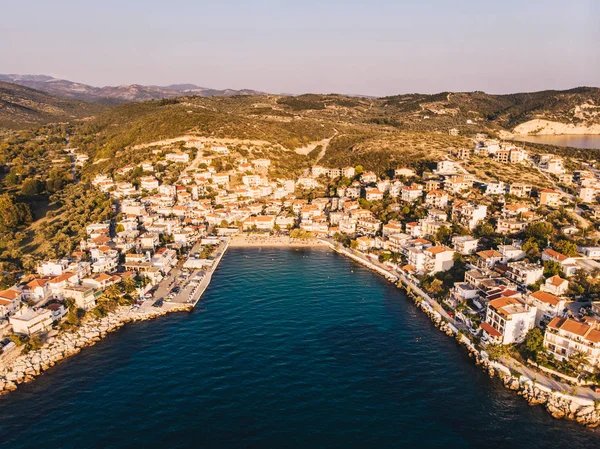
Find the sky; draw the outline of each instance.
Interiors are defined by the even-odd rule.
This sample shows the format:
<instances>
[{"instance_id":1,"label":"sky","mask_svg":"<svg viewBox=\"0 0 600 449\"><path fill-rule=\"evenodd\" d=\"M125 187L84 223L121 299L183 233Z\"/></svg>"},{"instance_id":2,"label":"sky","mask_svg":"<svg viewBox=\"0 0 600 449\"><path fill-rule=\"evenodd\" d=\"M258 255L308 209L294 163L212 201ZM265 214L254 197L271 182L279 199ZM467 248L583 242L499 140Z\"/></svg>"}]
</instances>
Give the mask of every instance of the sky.
<instances>
[{"instance_id":1,"label":"sky","mask_svg":"<svg viewBox=\"0 0 600 449\"><path fill-rule=\"evenodd\" d=\"M0 73L43 74L97 86L131 84L162 85L188 83L214 88L249 88L274 93L341 93L379 96L413 92L430 93L445 91L485 91L493 94L600 85L600 0L414 0L328 0L168 1L136 0L20 1L0 0Z\"/></svg>"}]
</instances>

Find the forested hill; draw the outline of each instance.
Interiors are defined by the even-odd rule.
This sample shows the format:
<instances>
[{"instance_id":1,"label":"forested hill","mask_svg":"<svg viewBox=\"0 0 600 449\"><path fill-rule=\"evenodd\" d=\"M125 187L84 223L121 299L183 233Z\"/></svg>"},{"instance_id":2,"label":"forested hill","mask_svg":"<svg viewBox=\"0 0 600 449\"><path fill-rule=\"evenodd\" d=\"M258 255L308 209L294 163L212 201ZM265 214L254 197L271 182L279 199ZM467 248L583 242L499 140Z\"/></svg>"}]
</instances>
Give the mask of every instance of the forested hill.
<instances>
[{"instance_id":1,"label":"forested hill","mask_svg":"<svg viewBox=\"0 0 600 449\"><path fill-rule=\"evenodd\" d=\"M105 106L57 97L31 88L4 82L0 82L0 128L23 128L38 124L53 122L68 121L84 117L92 116L105 109Z\"/></svg>"}]
</instances>

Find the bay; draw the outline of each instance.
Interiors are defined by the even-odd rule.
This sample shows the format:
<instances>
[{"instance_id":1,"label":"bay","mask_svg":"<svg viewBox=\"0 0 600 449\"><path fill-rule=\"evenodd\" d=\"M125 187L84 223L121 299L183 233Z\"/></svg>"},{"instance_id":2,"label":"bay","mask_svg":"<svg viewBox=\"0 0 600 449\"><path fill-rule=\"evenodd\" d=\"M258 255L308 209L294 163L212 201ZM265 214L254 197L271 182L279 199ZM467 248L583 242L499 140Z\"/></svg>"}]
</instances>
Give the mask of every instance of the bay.
<instances>
[{"instance_id":1,"label":"bay","mask_svg":"<svg viewBox=\"0 0 600 449\"><path fill-rule=\"evenodd\" d=\"M400 290L377 275L339 255L323 249L232 249L227 252L199 306L192 313L174 314L156 320L129 325L0 400L0 443L6 448L236 448L240 447L331 448L402 447L453 448L549 448L553 447L588 448L600 445L599 434L569 421L555 420L540 407L533 407L481 371L454 340L439 332Z\"/></svg>"}]
</instances>

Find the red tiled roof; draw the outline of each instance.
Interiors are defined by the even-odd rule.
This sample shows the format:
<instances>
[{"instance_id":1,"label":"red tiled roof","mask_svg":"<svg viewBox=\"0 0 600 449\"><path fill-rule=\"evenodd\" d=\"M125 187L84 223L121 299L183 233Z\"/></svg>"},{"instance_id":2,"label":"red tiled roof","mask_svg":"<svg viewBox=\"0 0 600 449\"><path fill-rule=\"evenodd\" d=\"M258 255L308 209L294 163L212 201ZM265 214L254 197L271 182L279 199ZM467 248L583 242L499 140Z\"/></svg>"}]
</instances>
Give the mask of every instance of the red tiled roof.
<instances>
[{"instance_id":1,"label":"red tiled roof","mask_svg":"<svg viewBox=\"0 0 600 449\"><path fill-rule=\"evenodd\" d=\"M486 322L482 322L480 327L486 332L493 337L502 337L502 334Z\"/></svg>"}]
</instances>

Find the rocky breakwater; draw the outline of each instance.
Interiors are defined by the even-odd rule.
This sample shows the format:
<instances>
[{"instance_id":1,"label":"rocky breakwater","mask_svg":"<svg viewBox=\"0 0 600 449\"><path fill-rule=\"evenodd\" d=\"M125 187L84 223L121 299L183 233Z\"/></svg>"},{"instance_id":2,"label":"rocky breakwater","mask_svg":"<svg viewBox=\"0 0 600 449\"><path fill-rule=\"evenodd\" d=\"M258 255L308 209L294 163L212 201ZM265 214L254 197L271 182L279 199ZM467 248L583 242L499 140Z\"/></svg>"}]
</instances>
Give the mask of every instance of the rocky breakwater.
<instances>
[{"instance_id":1,"label":"rocky breakwater","mask_svg":"<svg viewBox=\"0 0 600 449\"><path fill-rule=\"evenodd\" d=\"M113 332L127 323L152 319L173 312L188 311L192 310L192 305L182 304L180 305L172 305L167 309L156 309L145 311L131 311L129 307L121 307L102 318L86 320L75 332L61 332L47 340L41 348L12 358L7 355L0 360L0 394L17 389L19 384L30 381L62 360L78 353L85 347L94 345L109 333ZM20 351L19 347L15 351Z\"/></svg>"},{"instance_id":2,"label":"rocky breakwater","mask_svg":"<svg viewBox=\"0 0 600 449\"><path fill-rule=\"evenodd\" d=\"M502 381L505 387L515 391L532 405L542 405L555 418L572 420L589 427L597 427L600 423L600 404L596 401L567 393L556 391L524 376L517 376L505 368L504 369L491 362L484 362L483 365L491 375L497 374Z\"/></svg>"},{"instance_id":3,"label":"rocky breakwater","mask_svg":"<svg viewBox=\"0 0 600 449\"><path fill-rule=\"evenodd\" d=\"M444 320L426 301L414 294L408 293L423 312L429 316L435 326L441 331L450 336L454 336L461 345L465 346L471 358L479 365L492 377L498 377L505 387L516 392L532 405L542 405L554 418L572 420L586 426L594 428L600 425L600 402L577 395L576 391L572 394L555 390L523 375L511 370L499 362L490 360L484 352L477 349L468 337L462 334L452 325Z\"/></svg>"}]
</instances>

